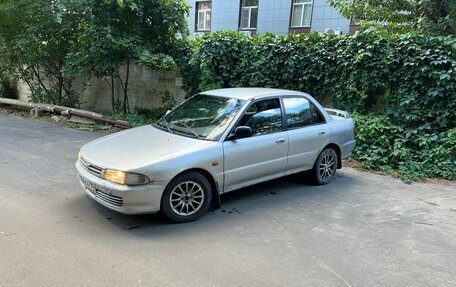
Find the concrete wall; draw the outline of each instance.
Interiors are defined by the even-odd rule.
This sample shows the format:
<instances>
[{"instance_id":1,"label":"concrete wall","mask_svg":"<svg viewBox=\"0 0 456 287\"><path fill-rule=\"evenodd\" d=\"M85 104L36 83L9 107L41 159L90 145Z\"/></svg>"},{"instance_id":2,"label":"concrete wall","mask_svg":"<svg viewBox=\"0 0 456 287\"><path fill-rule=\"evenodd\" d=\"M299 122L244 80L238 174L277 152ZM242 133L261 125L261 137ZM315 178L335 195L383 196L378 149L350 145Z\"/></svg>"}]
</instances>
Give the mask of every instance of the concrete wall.
<instances>
[{"instance_id":1,"label":"concrete wall","mask_svg":"<svg viewBox=\"0 0 456 287\"><path fill-rule=\"evenodd\" d=\"M128 89L129 101L131 112L136 108L154 109L163 106L162 97L167 91L180 103L184 100L186 93L177 82L179 82L179 73L175 71L153 71L144 67L132 65L130 69L130 77ZM79 85L81 109L85 109L102 112L108 112L112 110L111 105L111 96L110 87L104 80L93 78L85 83L81 82ZM118 81L115 86L115 94L123 100L123 89ZM126 68L121 68L121 78L125 80L125 74Z\"/></svg>"},{"instance_id":2,"label":"concrete wall","mask_svg":"<svg viewBox=\"0 0 456 287\"><path fill-rule=\"evenodd\" d=\"M29 101L31 92L30 91L27 84L24 81L20 80L19 79L17 88L18 94L18 99L24 101Z\"/></svg>"},{"instance_id":3,"label":"concrete wall","mask_svg":"<svg viewBox=\"0 0 456 287\"><path fill-rule=\"evenodd\" d=\"M259 0L257 31L259 34L268 32L283 35L287 34L289 30L291 13L291 6L292 0ZM312 18L310 32L324 32L328 28L339 28L344 34L349 32L350 21L342 16L338 11L333 8L324 0L313 0ZM212 0L211 32L219 30L231 30L238 31L240 7L240 0ZM203 0L186 0L191 7L190 14L188 18L188 25L190 32L190 38L194 38L195 26L195 3Z\"/></svg>"},{"instance_id":4,"label":"concrete wall","mask_svg":"<svg viewBox=\"0 0 456 287\"><path fill-rule=\"evenodd\" d=\"M130 69L130 77L128 90L130 109L133 112L137 108L155 109L163 106L162 97L167 91L180 103L185 99L186 94L182 87L179 73L175 71L154 71L144 67L132 65ZM83 109L97 112L108 113L112 111L111 96L110 86L102 79L91 78L90 80L80 78L75 80L74 84L74 88L77 94L78 92L82 110ZM30 91L25 83L21 82L18 87L19 95L19 99L27 101L30 95ZM123 91L119 81L115 83L115 94L123 100ZM124 66L121 70L121 76L124 80L126 70Z\"/></svg>"}]
</instances>

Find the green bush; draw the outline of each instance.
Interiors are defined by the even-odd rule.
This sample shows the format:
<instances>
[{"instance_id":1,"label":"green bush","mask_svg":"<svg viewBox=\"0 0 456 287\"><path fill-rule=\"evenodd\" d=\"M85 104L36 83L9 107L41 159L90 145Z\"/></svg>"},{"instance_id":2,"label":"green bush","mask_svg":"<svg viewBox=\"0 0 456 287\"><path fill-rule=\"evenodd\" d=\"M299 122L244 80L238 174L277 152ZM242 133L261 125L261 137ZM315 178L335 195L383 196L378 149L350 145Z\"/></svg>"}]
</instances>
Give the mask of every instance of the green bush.
<instances>
[{"instance_id":1,"label":"green bush","mask_svg":"<svg viewBox=\"0 0 456 287\"><path fill-rule=\"evenodd\" d=\"M119 113L112 113L111 116L115 119L121 120L129 122L133 126L139 126L147 124L151 124L155 122L165 115L167 110L164 106L163 108L152 109L154 110L140 108L135 110L134 113L127 114Z\"/></svg>"},{"instance_id":2,"label":"green bush","mask_svg":"<svg viewBox=\"0 0 456 287\"><path fill-rule=\"evenodd\" d=\"M317 99L330 98L335 107L358 113L356 120L358 131L355 158L361 161L364 166L369 168L394 171L407 181L426 177L441 177L451 179L455 178L455 156L454 145L456 114L456 39L452 37L431 37L410 34L400 35L386 35L370 32L355 36L347 35L341 36L312 34L281 36L267 34L251 38L236 32L220 31L198 39L183 48L184 53L180 64L186 91L192 94L209 89L246 86L282 88L307 92Z\"/></svg>"},{"instance_id":3,"label":"green bush","mask_svg":"<svg viewBox=\"0 0 456 287\"><path fill-rule=\"evenodd\" d=\"M59 97L59 94L52 90L45 91L42 89L37 89L31 92L30 99L31 101L37 103L42 103L59 105L69 107L76 107L76 109L80 105L78 96L74 93L68 94L70 95L65 95L65 97Z\"/></svg>"},{"instance_id":4,"label":"green bush","mask_svg":"<svg viewBox=\"0 0 456 287\"><path fill-rule=\"evenodd\" d=\"M184 57L186 64L181 69L184 76L186 92L193 93L216 88L249 86L272 87L306 91L318 99L330 93L334 105L349 110L364 113L373 111L387 113L407 125L418 125L430 123L445 128L456 120L456 80L456 39L451 37L428 37L420 35L383 35L372 33L364 33L357 36L346 35L342 36L313 34L293 35L286 37L268 34L251 38L232 31L220 31L193 41L187 49Z\"/></svg>"},{"instance_id":5,"label":"green bush","mask_svg":"<svg viewBox=\"0 0 456 287\"><path fill-rule=\"evenodd\" d=\"M444 132L435 132L430 125L425 125L418 128L406 128L393 124L390 118L386 116L366 115L353 115L356 126L356 137L357 145L353 153L354 158L358 160L363 167L370 169L379 170L399 176L406 181L412 181L430 177L439 177L454 181L456 173L456 127Z\"/></svg>"},{"instance_id":6,"label":"green bush","mask_svg":"<svg viewBox=\"0 0 456 287\"><path fill-rule=\"evenodd\" d=\"M9 76L3 75L0 72L0 98L16 98L17 96L17 91L16 87L17 83L16 80Z\"/></svg>"}]
</instances>

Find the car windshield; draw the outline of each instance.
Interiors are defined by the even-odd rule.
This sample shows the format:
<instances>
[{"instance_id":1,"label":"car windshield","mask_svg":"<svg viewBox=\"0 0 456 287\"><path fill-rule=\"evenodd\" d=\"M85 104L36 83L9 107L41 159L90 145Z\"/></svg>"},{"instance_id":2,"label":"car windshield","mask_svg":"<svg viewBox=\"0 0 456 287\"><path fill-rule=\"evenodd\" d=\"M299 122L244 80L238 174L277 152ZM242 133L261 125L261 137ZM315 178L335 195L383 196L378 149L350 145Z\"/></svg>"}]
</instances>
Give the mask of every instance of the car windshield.
<instances>
[{"instance_id":1,"label":"car windshield","mask_svg":"<svg viewBox=\"0 0 456 287\"><path fill-rule=\"evenodd\" d=\"M198 94L185 102L157 122L157 125L171 132L174 132L188 136L208 140L219 140L222 135L239 111L242 106L244 105L245 101L232 98L206 95L202 94Z\"/></svg>"}]
</instances>

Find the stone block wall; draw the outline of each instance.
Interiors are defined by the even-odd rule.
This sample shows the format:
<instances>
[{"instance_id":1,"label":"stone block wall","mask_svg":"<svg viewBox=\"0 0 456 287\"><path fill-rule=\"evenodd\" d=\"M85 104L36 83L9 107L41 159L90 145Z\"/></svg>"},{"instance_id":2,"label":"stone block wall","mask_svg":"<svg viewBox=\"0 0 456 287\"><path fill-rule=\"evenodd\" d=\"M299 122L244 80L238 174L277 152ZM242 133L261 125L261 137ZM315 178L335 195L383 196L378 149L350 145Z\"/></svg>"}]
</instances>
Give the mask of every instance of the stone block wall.
<instances>
[{"instance_id":1,"label":"stone block wall","mask_svg":"<svg viewBox=\"0 0 456 287\"><path fill-rule=\"evenodd\" d=\"M128 88L128 92L130 107L132 113L136 108L155 109L163 106L162 97L167 92L176 99L178 103L182 102L185 98L186 94L181 85L181 80L179 72L175 71L161 71L151 70L143 66L132 65L130 68L130 78ZM111 98L111 88L105 80L99 79L93 77L89 79L80 77L74 81L74 89L79 95L79 99L82 109L92 111L103 113L108 113L112 111ZM19 81L18 90L18 95L20 100L28 101L30 96L30 91L25 83ZM123 100L123 90L119 81L115 81L115 95ZM125 79L126 68L122 67L120 72L122 79Z\"/></svg>"}]
</instances>

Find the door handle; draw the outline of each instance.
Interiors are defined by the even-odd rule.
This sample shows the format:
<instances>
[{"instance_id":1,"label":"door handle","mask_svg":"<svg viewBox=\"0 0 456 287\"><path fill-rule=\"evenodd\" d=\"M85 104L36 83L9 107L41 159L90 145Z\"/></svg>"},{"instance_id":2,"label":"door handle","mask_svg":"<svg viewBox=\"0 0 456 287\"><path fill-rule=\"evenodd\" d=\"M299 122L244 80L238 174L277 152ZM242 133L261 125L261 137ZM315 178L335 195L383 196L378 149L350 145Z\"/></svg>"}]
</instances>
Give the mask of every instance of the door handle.
<instances>
[{"instance_id":1,"label":"door handle","mask_svg":"<svg viewBox=\"0 0 456 287\"><path fill-rule=\"evenodd\" d=\"M325 130L321 130L317 133L322 136L326 134L326 131Z\"/></svg>"},{"instance_id":2,"label":"door handle","mask_svg":"<svg viewBox=\"0 0 456 287\"><path fill-rule=\"evenodd\" d=\"M277 145L278 144L286 142L286 139L285 138L277 138L276 141Z\"/></svg>"}]
</instances>

